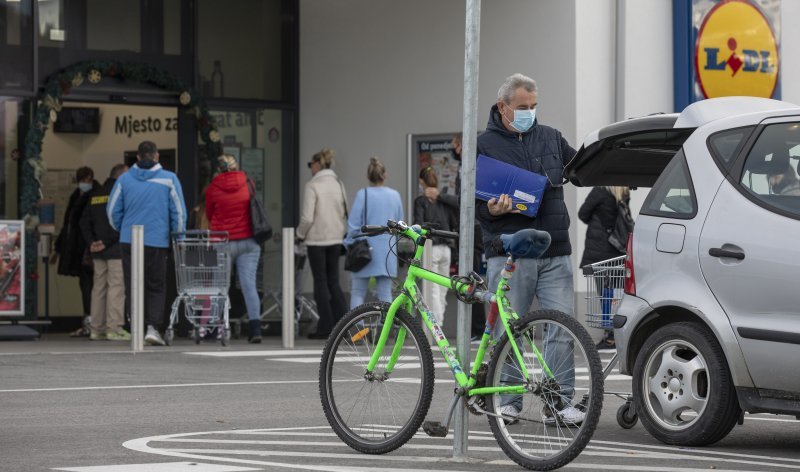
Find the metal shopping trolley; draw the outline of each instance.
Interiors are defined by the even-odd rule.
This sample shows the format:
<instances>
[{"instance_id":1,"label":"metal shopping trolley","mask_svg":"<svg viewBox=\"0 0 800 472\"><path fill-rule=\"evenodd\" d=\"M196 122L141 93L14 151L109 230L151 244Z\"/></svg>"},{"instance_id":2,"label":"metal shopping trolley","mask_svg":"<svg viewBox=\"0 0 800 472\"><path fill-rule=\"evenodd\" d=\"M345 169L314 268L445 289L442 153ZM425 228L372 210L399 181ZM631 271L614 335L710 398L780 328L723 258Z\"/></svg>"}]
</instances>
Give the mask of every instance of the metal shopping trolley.
<instances>
[{"instance_id":1,"label":"metal shopping trolley","mask_svg":"<svg viewBox=\"0 0 800 472\"><path fill-rule=\"evenodd\" d=\"M173 303L168 326L165 333L165 342L169 346L174 337L174 326L178 321L180 304L183 303L186 319L193 325L193 336L197 344L201 341L201 328L210 329L217 328L221 345L226 346L230 340L229 317L230 304L228 294L230 279L230 267L228 241L228 233L224 231L192 230L181 233L173 233L173 245L178 295Z\"/></svg>"},{"instance_id":2,"label":"metal shopping trolley","mask_svg":"<svg viewBox=\"0 0 800 472\"><path fill-rule=\"evenodd\" d=\"M583 274L586 280L586 303L587 309L586 320L589 327L604 329L613 329L613 317L624 293L625 267L626 255L613 258L582 267ZM627 392L617 392L606 390L604 394L613 395L626 401L617 411L617 421L620 426L626 429L631 429L637 423L638 419L632 400L631 394ZM602 372L605 380L618 363L618 356L616 352Z\"/></svg>"}]
</instances>

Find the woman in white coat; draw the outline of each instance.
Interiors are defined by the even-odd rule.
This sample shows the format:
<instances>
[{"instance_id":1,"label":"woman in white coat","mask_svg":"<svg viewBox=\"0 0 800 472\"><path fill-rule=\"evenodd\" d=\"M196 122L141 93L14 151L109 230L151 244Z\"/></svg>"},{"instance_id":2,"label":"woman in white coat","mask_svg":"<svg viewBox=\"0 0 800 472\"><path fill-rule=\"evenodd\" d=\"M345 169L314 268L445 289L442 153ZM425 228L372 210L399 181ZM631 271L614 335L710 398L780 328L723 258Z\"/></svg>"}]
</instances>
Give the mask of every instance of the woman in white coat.
<instances>
[{"instance_id":1,"label":"woman in white coat","mask_svg":"<svg viewBox=\"0 0 800 472\"><path fill-rule=\"evenodd\" d=\"M337 321L343 316L346 310L346 301L339 282L339 274L342 238L346 230L346 194L343 186L332 168L334 161L334 152L326 148L313 155L312 159L308 164L312 177L305 187L300 222L296 232L298 239L304 241L308 249L308 257L314 281L314 296L319 317L316 333L309 333L310 339L326 339Z\"/></svg>"}]
</instances>

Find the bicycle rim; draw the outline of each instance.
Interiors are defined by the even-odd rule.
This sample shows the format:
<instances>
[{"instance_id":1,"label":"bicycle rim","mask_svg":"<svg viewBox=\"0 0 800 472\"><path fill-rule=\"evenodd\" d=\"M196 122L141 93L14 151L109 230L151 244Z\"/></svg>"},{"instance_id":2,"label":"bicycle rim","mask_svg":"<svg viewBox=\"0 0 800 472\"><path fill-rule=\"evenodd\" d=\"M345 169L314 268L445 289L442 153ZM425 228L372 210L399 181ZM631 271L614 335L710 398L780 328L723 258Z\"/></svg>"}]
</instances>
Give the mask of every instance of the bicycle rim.
<instances>
[{"instance_id":1,"label":"bicycle rim","mask_svg":"<svg viewBox=\"0 0 800 472\"><path fill-rule=\"evenodd\" d=\"M434 373L432 355L419 325L404 311L398 310L386 345L371 376L366 375L367 366L376 346L388 304L368 304L356 309L339 322L325 348L320 369L320 391L323 408L331 426L342 440L356 450L368 453L385 453L400 447L414 435L425 417L432 397ZM399 358L391 373L385 376L390 356L403 327L406 332Z\"/></svg>"},{"instance_id":2,"label":"bicycle rim","mask_svg":"<svg viewBox=\"0 0 800 472\"><path fill-rule=\"evenodd\" d=\"M555 311L537 311L522 317L515 338L530 379L522 395L494 394L487 397L488 411L498 414L509 413L508 417L489 417L490 426L500 446L509 457L524 467L535 470L550 470L564 466L575 458L586 446L596 427L602 406L603 394L603 380L600 360L589 335L574 318ZM495 386L525 385L525 380L511 344L505 334L499 341L493 354L487 377L488 384ZM535 345L553 376L548 375L541 360L534 352ZM515 419L509 410L509 406L517 407L519 414Z\"/></svg>"}]
</instances>

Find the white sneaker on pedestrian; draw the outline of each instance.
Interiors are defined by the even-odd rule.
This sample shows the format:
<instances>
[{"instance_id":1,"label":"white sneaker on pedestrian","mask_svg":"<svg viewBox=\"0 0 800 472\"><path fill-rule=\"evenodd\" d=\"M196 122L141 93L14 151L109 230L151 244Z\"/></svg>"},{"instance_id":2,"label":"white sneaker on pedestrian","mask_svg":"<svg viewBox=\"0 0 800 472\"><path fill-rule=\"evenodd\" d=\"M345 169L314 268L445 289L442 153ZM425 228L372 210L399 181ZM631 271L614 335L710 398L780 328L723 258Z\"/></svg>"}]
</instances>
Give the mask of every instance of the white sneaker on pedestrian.
<instances>
[{"instance_id":1,"label":"white sneaker on pedestrian","mask_svg":"<svg viewBox=\"0 0 800 472\"><path fill-rule=\"evenodd\" d=\"M508 404L500 407L498 413L504 417L503 420L506 425L511 425L516 423L520 414L520 410L516 406L512 404Z\"/></svg>"},{"instance_id":2,"label":"white sneaker on pedestrian","mask_svg":"<svg viewBox=\"0 0 800 472\"><path fill-rule=\"evenodd\" d=\"M151 345L165 346L166 344L157 330L152 325L148 325L146 334L144 340L146 344Z\"/></svg>"},{"instance_id":3,"label":"white sneaker on pedestrian","mask_svg":"<svg viewBox=\"0 0 800 472\"><path fill-rule=\"evenodd\" d=\"M556 413L562 423L568 426L578 426L582 424L587 414L574 406L567 406ZM546 407L544 415L544 424L555 424L556 421L555 417L550 415Z\"/></svg>"}]
</instances>

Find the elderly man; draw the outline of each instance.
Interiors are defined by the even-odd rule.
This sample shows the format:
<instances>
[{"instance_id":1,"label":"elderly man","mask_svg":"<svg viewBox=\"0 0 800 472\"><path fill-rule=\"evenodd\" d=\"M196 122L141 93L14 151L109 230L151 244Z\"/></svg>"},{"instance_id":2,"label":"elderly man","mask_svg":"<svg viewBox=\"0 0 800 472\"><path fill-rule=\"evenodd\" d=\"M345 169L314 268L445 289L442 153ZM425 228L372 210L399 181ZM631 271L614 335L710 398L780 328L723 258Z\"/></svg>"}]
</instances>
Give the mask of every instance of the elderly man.
<instances>
[{"instance_id":1,"label":"elderly man","mask_svg":"<svg viewBox=\"0 0 800 472\"><path fill-rule=\"evenodd\" d=\"M175 174L162 168L159 162L159 155L156 145L148 140L138 146L137 163L117 180L112 190L107 208L108 219L112 227L120 233L126 297L129 306L131 298L131 234L133 225L144 225L145 321L147 328L144 341L151 345L165 345L164 341L158 331L163 322L166 292L166 269L171 232L185 232L186 222L186 209L180 183Z\"/></svg>"},{"instance_id":2,"label":"elderly man","mask_svg":"<svg viewBox=\"0 0 800 472\"><path fill-rule=\"evenodd\" d=\"M487 259L487 275L489 287L496 287L507 257L497 236L528 228L547 231L553 239L549 248L539 259L519 259L509 295L513 307L523 314L530 309L535 296L538 300L540 308L557 310L574 316L574 295L568 211L564 201L562 169L576 153L557 129L540 124L536 117L538 93L535 81L521 74L514 74L505 79L498 92L496 104L492 106L486 131L478 137L477 146L478 153L523 169L546 176L548 181L536 218L531 218L512 208L511 198L506 194L487 202L476 200L476 216L482 227L484 247ZM545 352L545 361L549 364L573 361L568 341L556 328L546 334L546 342L556 347ZM574 368L568 366L557 375L562 394L568 401L573 396ZM500 412L509 419L518 416L522 408L522 399L517 396L505 396ZM586 414L569 404L557 413L565 423L581 424ZM503 332L501 323L496 324L495 336L499 337Z\"/></svg>"}]
</instances>

